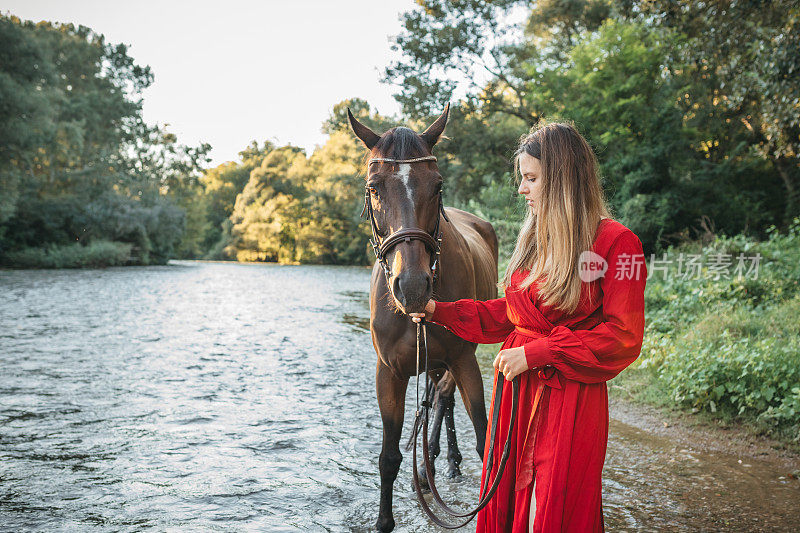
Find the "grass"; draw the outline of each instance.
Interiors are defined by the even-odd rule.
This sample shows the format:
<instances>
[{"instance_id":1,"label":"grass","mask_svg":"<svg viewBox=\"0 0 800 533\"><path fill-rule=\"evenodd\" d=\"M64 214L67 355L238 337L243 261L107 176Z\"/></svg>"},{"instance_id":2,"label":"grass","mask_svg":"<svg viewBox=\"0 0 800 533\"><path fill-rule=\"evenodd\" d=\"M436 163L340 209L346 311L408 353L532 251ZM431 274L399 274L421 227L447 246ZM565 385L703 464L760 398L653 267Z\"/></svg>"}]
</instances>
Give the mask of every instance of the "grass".
<instances>
[{"instance_id":1,"label":"grass","mask_svg":"<svg viewBox=\"0 0 800 533\"><path fill-rule=\"evenodd\" d=\"M78 243L66 245L51 245L44 247L34 247L5 253L2 259L3 266L14 268L38 268L43 269L66 268L94 268L123 265L130 261L132 244L99 240L86 245Z\"/></svg>"}]
</instances>

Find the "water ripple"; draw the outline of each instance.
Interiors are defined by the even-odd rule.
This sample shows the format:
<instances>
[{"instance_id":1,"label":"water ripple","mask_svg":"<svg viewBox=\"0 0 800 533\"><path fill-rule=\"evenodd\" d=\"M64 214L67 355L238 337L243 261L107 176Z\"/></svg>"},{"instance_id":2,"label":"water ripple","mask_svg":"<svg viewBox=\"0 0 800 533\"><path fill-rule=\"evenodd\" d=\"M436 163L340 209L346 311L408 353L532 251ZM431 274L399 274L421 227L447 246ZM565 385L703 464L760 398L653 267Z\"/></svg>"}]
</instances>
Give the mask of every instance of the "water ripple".
<instances>
[{"instance_id":1,"label":"water ripple","mask_svg":"<svg viewBox=\"0 0 800 533\"><path fill-rule=\"evenodd\" d=\"M249 265L179 262L161 267L71 271L0 272L0 362L4 375L0 390L0 523L10 531L371 531L377 514L379 479L377 465L382 431L374 387L375 354L370 340L368 299L369 269L344 267ZM648 453L639 436L619 433L619 440L611 442L606 483L607 526L617 529L680 528L695 519L673 490L645 491ZM471 425L459 400L455 418L464 459L462 482L441 479L441 489L459 506L475 500L481 471ZM437 531L420 512L411 489L411 456L407 452L394 488L397 531ZM701 487L715 482L698 472L697 457L677 451L677 467L656 466L656 474L673 481L680 475ZM407 436L412 416L407 411L404 431ZM413 405L412 386L406 404ZM480 362L488 370L491 360Z\"/></svg>"}]
</instances>

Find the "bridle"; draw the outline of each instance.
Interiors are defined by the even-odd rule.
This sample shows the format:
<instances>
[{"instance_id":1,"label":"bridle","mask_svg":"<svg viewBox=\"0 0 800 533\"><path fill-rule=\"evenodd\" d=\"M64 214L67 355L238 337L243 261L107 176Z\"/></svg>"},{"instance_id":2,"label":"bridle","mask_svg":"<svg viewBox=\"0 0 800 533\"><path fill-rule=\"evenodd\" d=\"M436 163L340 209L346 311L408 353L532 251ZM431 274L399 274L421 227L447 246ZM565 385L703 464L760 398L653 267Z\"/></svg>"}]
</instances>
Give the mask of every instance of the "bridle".
<instances>
[{"instance_id":1,"label":"bridle","mask_svg":"<svg viewBox=\"0 0 800 533\"><path fill-rule=\"evenodd\" d=\"M364 206L360 216L364 217L366 213L371 225L372 237L370 241L373 251L384 272L388 286L392 274L386 258L387 255L392 248L401 242L408 242L415 240L422 241L431 254L431 262L432 282L436 282L441 250L442 235L440 229L440 221L442 217L449 222L448 218L444 210L441 189L438 193L438 209L435 229L432 235L420 228L401 228L384 239L380 239L370 197L370 187L365 184L365 195ZM426 161L437 161L436 157L431 155L417 158L405 159L382 158L378 157L369 159L367 166L368 170L373 163L380 162L395 164L407 164Z\"/></svg>"}]
</instances>

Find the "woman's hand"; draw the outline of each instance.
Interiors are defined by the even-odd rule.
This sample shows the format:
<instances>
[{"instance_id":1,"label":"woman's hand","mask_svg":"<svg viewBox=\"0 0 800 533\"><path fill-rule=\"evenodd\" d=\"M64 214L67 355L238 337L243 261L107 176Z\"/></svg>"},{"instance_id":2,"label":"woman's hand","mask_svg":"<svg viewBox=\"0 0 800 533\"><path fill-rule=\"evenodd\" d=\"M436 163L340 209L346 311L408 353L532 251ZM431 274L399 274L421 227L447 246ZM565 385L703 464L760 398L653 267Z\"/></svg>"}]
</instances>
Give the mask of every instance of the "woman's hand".
<instances>
[{"instance_id":1,"label":"woman's hand","mask_svg":"<svg viewBox=\"0 0 800 533\"><path fill-rule=\"evenodd\" d=\"M413 322L418 323L420 322L422 318L428 319L431 318L434 312L436 303L434 300L429 300L425 307L425 313L409 313L409 315L412 319Z\"/></svg>"},{"instance_id":2,"label":"woman's hand","mask_svg":"<svg viewBox=\"0 0 800 533\"><path fill-rule=\"evenodd\" d=\"M524 347L520 346L518 347L501 350L496 357L493 364L494 368L503 373L507 381L512 381L516 376L529 369L526 357L525 358Z\"/></svg>"}]
</instances>

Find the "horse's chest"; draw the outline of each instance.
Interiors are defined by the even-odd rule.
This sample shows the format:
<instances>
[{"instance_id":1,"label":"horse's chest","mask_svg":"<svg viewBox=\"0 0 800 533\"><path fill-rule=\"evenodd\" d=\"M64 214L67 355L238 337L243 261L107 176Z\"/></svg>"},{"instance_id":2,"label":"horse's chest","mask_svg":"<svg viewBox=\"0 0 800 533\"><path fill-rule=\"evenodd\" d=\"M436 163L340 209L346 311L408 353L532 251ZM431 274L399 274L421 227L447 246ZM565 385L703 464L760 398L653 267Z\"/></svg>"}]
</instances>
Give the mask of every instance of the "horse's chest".
<instances>
[{"instance_id":1,"label":"horse's chest","mask_svg":"<svg viewBox=\"0 0 800 533\"><path fill-rule=\"evenodd\" d=\"M416 328L410 328L400 331L396 330L382 331L373 327L372 331L373 343L379 358L385 365L391 368L397 373L401 375L411 376L416 375L417 353L417 345ZM430 368L437 368L442 365L435 363L441 359L437 347L429 332L428 337ZM424 366L424 346L422 336L420 342L420 353L419 364Z\"/></svg>"},{"instance_id":2,"label":"horse's chest","mask_svg":"<svg viewBox=\"0 0 800 533\"><path fill-rule=\"evenodd\" d=\"M371 329L374 345L382 353L390 352L405 357L416 354L416 328L382 328L379 326L373 325Z\"/></svg>"}]
</instances>

